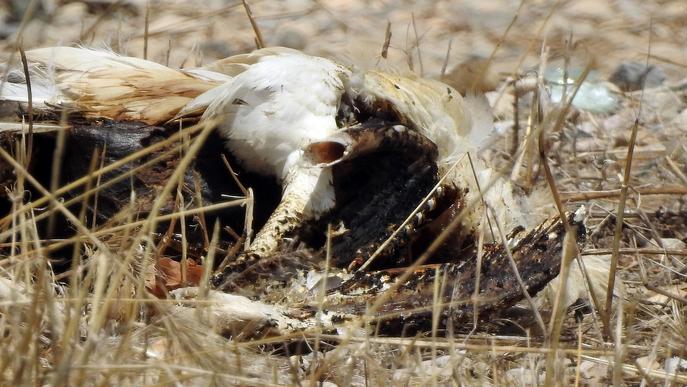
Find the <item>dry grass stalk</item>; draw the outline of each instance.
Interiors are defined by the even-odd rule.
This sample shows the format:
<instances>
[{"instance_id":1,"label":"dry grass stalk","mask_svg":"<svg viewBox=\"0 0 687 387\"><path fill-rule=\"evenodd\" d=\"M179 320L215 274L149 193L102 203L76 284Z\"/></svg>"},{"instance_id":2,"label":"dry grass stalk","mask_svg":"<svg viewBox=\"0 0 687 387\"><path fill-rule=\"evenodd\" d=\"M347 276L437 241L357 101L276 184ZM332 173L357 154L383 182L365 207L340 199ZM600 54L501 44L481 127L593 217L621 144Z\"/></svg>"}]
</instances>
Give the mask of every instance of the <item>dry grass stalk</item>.
<instances>
[{"instance_id":1,"label":"dry grass stalk","mask_svg":"<svg viewBox=\"0 0 687 387\"><path fill-rule=\"evenodd\" d=\"M256 22L249 5L246 0L242 0L243 5L247 16L253 29L255 36L256 47L259 49L266 47L262 34L259 27Z\"/></svg>"},{"instance_id":2,"label":"dry grass stalk","mask_svg":"<svg viewBox=\"0 0 687 387\"><path fill-rule=\"evenodd\" d=\"M109 166L95 163L91 173L60 188L59 164L65 150L57 145L49 187L41 187L26 169L30 140L0 149L1 160L17 170L14 189L2 198L13 210L0 221L3 254L0 269L0 341L7 350L0 354L0 380L15 384L212 384L277 385L334 381L342 385L452 383L470 385L510 383L514 367L542 382L547 357L554 357L560 383L590 384L589 369L595 367L613 378L596 380L599 384L676 385L687 384L682 370L668 368L669 359L684 359L686 287L679 258L687 254L682 246L663 245L662 238L685 241L684 216L678 205L687 191L684 170L687 150L682 143L658 153L661 160L653 165L651 144L682 137L669 116L661 117L652 133L654 107L645 106L647 124L632 142L608 126L606 117L581 115L578 122L566 122L567 130L595 127L596 147L585 147L585 133L576 133L577 160L571 162L568 148L558 150L555 130L548 130L556 157L551 158L549 185L560 190L560 206L586 200L595 211L590 220L595 235L580 255L615 254L618 278L631 289L613 308L596 308L607 313L614 344L604 342L588 314L577 323L563 308L554 308L549 325L560 325L560 334L550 334L557 346L536 336L483 334L477 330L444 338L433 328L430 337L392 338L359 332L344 336L327 334L317 330L243 342L222 337L196 322L213 310L207 298L210 271L205 269L195 312L200 318L188 320L172 313L173 301L152 299L145 289L145 274L160 255L148 235L152 225L236 205L246 205L246 224L253 204L252 190L244 187L241 198L213 206L179 201L175 211L139 219L133 206L122 211L105 224L95 225L75 209L93 202L104 189L162 161L169 155L157 157L122 175L109 176L118 166L152 155L155 149L145 149ZM559 0L533 21L527 4L517 9L518 24L510 15L498 29L480 37L500 50L489 62L508 60L510 73L520 74L533 46L538 44L549 19L572 12ZM174 37L176 51L185 51L188 45L182 41L211 18L246 20L238 2L218 9L188 12L183 20L148 26L145 15L131 19L138 24L135 39L144 44L144 55L156 59ZM432 29L423 38L420 70L429 74L466 53L446 51L445 41L457 37L443 31L438 49ZM306 10L309 19L335 21L332 31L347 30L359 35L380 30L365 25L365 14L351 22L353 15L333 5ZM104 34L114 34L111 15L126 4L116 1L104 11L98 9L83 30L82 41L97 41ZM67 240L40 239L39 223L60 214L72 220L77 233ZM589 180L590 160L596 156L626 161L625 176L616 179L611 171L603 179ZM202 226L207 232L204 268L212 267L212 260L220 260L221 228L215 224ZM71 268L59 276L53 273L48 256L63 245L73 247ZM281 344L300 340L323 352L290 358L269 352L285 351ZM593 41L614 39L629 19L617 18L617 23L605 23ZM279 15L262 24L265 33L271 33L276 19L293 23L295 11L271 13L261 8L260 15ZM683 71L685 65L665 52L648 56ZM420 50L416 24L437 26L418 10L414 15L415 49ZM661 38L680 30L672 17L661 19ZM151 147L169 147L171 152L189 151L177 137ZM67 125L43 127L34 122L33 133L55 129L59 144ZM478 25L459 26L461 42L477 33ZM257 33L246 28L246 43L235 43L237 51L248 49ZM535 133L540 119L523 108L522 121L531 120L530 129ZM178 174L164 195L174 198L178 185ZM188 6L176 5L160 10L161 17ZM436 301L424 307L436 311L451 307ZM435 296L446 285L439 275L434 282ZM543 186L533 171L530 181L534 190ZM28 187L38 194L30 203L24 193ZM636 91L621 98L631 108ZM127 37L116 37L116 45L125 49ZM66 192L80 188L83 192L66 200ZM389 37L392 25L404 23L389 15ZM558 29L553 26L547 40L553 43ZM519 45L512 58L506 54L516 41ZM475 304L488 301L475 297L462 301ZM469 367L479 378L471 379L462 367ZM632 23L645 31L647 24L636 19ZM203 128L195 128L187 136L197 136ZM324 44L331 42L323 34L317 38ZM612 66L618 58L611 54L607 60ZM172 63L178 63L173 53L166 54ZM22 21L22 32L32 18ZM9 130L24 131L25 124ZM624 149L636 142L635 151ZM541 107L544 119L549 107ZM541 125L555 122L552 116ZM661 3L667 9L675 2ZM249 241L251 230L243 230Z\"/></svg>"}]
</instances>

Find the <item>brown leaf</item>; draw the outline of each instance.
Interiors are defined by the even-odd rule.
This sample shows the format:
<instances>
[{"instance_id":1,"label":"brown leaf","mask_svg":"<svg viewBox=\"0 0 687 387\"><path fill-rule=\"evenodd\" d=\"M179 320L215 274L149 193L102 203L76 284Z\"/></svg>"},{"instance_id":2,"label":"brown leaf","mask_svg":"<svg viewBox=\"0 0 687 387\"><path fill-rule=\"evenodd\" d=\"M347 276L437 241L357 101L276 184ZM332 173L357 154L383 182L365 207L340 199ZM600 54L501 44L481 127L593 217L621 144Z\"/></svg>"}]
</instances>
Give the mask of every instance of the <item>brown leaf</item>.
<instances>
[{"instance_id":1,"label":"brown leaf","mask_svg":"<svg viewBox=\"0 0 687 387\"><path fill-rule=\"evenodd\" d=\"M167 257L164 257L157 260L156 265L156 273L154 281L149 281L147 288L153 294L158 297L165 297L168 291L187 286L197 286L202 278L203 267L192 260L187 260L188 264L186 270L186 282L183 284L182 270L181 263Z\"/></svg>"}]
</instances>

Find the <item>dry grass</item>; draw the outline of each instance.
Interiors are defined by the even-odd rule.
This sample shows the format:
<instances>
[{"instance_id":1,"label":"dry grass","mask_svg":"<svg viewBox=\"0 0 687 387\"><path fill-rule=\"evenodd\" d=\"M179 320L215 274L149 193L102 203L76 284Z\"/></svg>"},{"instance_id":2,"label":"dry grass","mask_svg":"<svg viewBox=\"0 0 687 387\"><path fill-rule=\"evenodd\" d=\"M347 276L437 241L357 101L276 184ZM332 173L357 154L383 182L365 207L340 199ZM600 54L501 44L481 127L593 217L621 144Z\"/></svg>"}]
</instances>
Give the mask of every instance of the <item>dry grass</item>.
<instances>
[{"instance_id":1,"label":"dry grass","mask_svg":"<svg viewBox=\"0 0 687 387\"><path fill-rule=\"evenodd\" d=\"M463 334L399 338L381 337L356 329L335 336L314 326L301 333L245 341L228 339L202 323L212 311L200 296L192 313L182 313L174 300L156 298L148 292L160 254L150 232L158 223L213 209L178 207L174 214L161 214L160 206L177 191L181 175L209 132L203 128L191 128L154 147L170 146L168 152L183 151L184 157L145 219L131 205L104 224L92 227L85 210L75 213L69 205L93 203L101 189L114 181L105 174L115 167L94 162L91 174L67 187L42 187L26 170L29 137L24 137L10 149L0 149L0 176L8 164L15 172L16 182L2 199L11 203L12 213L0 222L0 379L4 384L65 385L210 385L312 385L322 382L350 385L492 384L687 385L687 364L671 368L671 363L687 361L687 214L684 202L687 189L687 113L683 80L687 63L683 46L687 33L680 17L687 9L681 0L646 2L626 1L600 2L579 0L523 2L519 8L504 0L478 6L457 2L419 2L410 8L383 2L304 1L287 3L251 1L252 18L246 18L246 2L209 2L195 7L184 1L154 2L116 1L87 10L84 2L61 1L56 9L40 9L21 26L24 48L76 41L90 44L104 41L116 50L170 64L189 66L254 48L254 31L261 31L265 45L290 43L312 53L330 53L362 65L379 62L370 52L388 54L381 65L413 68L427 76L438 76L447 57L450 68L474 55L490 58L492 66L482 72L487 77L510 76L514 85L522 74L546 61L582 68L589 62L605 76L622 60L640 60L660 65L668 75L667 86L622 95L620 108L608 115L561 109L530 92L522 93L517 117L512 113L509 86L503 86L497 126L511 128L514 117L527 134L514 143L508 130L492 152L495 164L511 165L511 144L520 144L514 177L528 192L547 186L560 192L561 208L569 211L584 201L589 209L589 238L580 255L609 254L614 263L610 277L623 282L623 296L593 301L592 312L580 315L545 304L542 309L551 319L548 339L525 331L517 335L481 333L479 329ZM57 213L69 218L78 234L69 240L41 240L36 223ZM63 273L53 273L50 252L66 245L74 251L70 269ZM219 231L209 226L204 268L211 267L218 249ZM294 342L305 343L316 350L305 356L288 356ZM87 188L83 195L63 203L62 194L78 185ZM537 161L537 134L543 133L542 149L548 163ZM8 58L17 40L12 36L0 43ZM149 148L126 159L139 159L159 148ZM42 195L28 199L24 193L29 187ZM222 205L243 205L249 196ZM202 272L201 295L210 273ZM564 43L571 30L574 43ZM165 160L163 155L145 166Z\"/></svg>"}]
</instances>

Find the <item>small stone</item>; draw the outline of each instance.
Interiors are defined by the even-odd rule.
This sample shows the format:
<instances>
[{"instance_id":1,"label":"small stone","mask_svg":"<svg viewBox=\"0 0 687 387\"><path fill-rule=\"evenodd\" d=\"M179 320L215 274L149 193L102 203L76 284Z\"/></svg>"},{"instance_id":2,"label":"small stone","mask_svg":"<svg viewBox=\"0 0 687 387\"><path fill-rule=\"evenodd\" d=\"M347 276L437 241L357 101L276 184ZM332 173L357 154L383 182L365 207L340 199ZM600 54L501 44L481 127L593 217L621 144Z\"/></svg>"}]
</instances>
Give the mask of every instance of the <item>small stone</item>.
<instances>
[{"instance_id":1,"label":"small stone","mask_svg":"<svg viewBox=\"0 0 687 387\"><path fill-rule=\"evenodd\" d=\"M585 382L595 385L601 385L604 380L607 376L609 372L609 369L607 365L585 360L579 363L579 367L580 373L585 380Z\"/></svg>"},{"instance_id":2,"label":"small stone","mask_svg":"<svg viewBox=\"0 0 687 387\"><path fill-rule=\"evenodd\" d=\"M666 77L664 72L659 68L653 65L648 65L636 62L626 62L619 65L612 74L609 80L624 91L630 91L639 90L643 88L651 88L659 86L665 81Z\"/></svg>"},{"instance_id":3,"label":"small stone","mask_svg":"<svg viewBox=\"0 0 687 387\"><path fill-rule=\"evenodd\" d=\"M652 360L650 356L643 356L645 357L641 357L637 358L637 363L641 368L642 366L643 371L649 371L656 370L660 368L660 364L654 359L653 358Z\"/></svg>"},{"instance_id":4,"label":"small stone","mask_svg":"<svg viewBox=\"0 0 687 387\"><path fill-rule=\"evenodd\" d=\"M505 377L508 384L514 386L530 386L539 385L544 379L545 375L541 374L538 375L537 371L523 367L519 367L508 370Z\"/></svg>"},{"instance_id":5,"label":"small stone","mask_svg":"<svg viewBox=\"0 0 687 387\"><path fill-rule=\"evenodd\" d=\"M595 71L591 71L585 80L578 88L572 103L575 108L595 113L608 114L617 108L619 104L619 99L616 92L616 87L610 83L601 81ZM582 75L582 68L578 67L574 67L570 68L566 71L563 67L553 67L545 71L544 78L547 82L549 93L550 101L555 104L560 104L564 96L568 98L576 86L576 80Z\"/></svg>"},{"instance_id":6,"label":"small stone","mask_svg":"<svg viewBox=\"0 0 687 387\"><path fill-rule=\"evenodd\" d=\"M291 48L299 50L303 50L307 45L307 40L303 33L297 30L293 29L284 29L277 38L277 45L279 46Z\"/></svg>"},{"instance_id":7,"label":"small stone","mask_svg":"<svg viewBox=\"0 0 687 387\"><path fill-rule=\"evenodd\" d=\"M24 0L8 0L9 9L8 22L20 22L23 18L28 9L31 2ZM43 19L46 15L46 11L43 2L37 1L35 6L31 15L32 19Z\"/></svg>"},{"instance_id":8,"label":"small stone","mask_svg":"<svg viewBox=\"0 0 687 387\"><path fill-rule=\"evenodd\" d=\"M62 5L56 9L53 15L53 23L57 26L77 26L83 23L84 20L89 17L88 12L88 7L86 4L78 2L74 2Z\"/></svg>"},{"instance_id":9,"label":"small stone","mask_svg":"<svg viewBox=\"0 0 687 387\"><path fill-rule=\"evenodd\" d=\"M17 32L19 27L19 23L0 23L0 39L6 39L13 35Z\"/></svg>"},{"instance_id":10,"label":"small stone","mask_svg":"<svg viewBox=\"0 0 687 387\"><path fill-rule=\"evenodd\" d=\"M41 45L49 35L47 32L52 27L43 21L39 19L33 19L27 23L23 31L22 38L24 47L36 47ZM8 38L13 40L16 39L16 34ZM17 29L16 33L20 32Z\"/></svg>"},{"instance_id":11,"label":"small stone","mask_svg":"<svg viewBox=\"0 0 687 387\"><path fill-rule=\"evenodd\" d=\"M670 375L681 374L687 372L687 360L677 357L671 357L673 358L666 359L664 365L664 369L666 373Z\"/></svg>"},{"instance_id":12,"label":"small stone","mask_svg":"<svg viewBox=\"0 0 687 387\"><path fill-rule=\"evenodd\" d=\"M679 239L675 238L661 238L661 243L664 248L668 250L682 250L687 249L687 243Z\"/></svg>"}]
</instances>

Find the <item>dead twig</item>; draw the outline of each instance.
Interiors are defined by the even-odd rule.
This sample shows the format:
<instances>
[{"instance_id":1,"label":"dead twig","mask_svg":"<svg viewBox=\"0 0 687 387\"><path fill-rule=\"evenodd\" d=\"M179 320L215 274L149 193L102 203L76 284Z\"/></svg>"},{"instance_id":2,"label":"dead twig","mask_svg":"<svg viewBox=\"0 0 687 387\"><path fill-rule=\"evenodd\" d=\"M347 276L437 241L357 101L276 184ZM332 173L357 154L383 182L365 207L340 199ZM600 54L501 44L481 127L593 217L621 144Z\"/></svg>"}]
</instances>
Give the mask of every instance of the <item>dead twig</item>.
<instances>
[{"instance_id":1,"label":"dead twig","mask_svg":"<svg viewBox=\"0 0 687 387\"><path fill-rule=\"evenodd\" d=\"M257 48L260 49L266 47L262 34L258 25L253 15L247 0L242 0L242 3L246 12L246 14L250 22L255 35L255 40Z\"/></svg>"},{"instance_id":2,"label":"dead twig","mask_svg":"<svg viewBox=\"0 0 687 387\"><path fill-rule=\"evenodd\" d=\"M600 199L607 199L620 197L622 193L622 189L615 189L613 190L592 191L584 192L561 192L561 197L564 202L576 202ZM633 187L633 191L640 195L683 195L687 194L687 186L665 186L663 187Z\"/></svg>"},{"instance_id":3,"label":"dead twig","mask_svg":"<svg viewBox=\"0 0 687 387\"><path fill-rule=\"evenodd\" d=\"M28 101L28 133L25 152L25 164L27 167L30 163L32 155L33 143L33 125L34 121L33 108L33 99L31 83L27 60L26 55L24 49L20 45L19 50L26 82Z\"/></svg>"},{"instance_id":4,"label":"dead twig","mask_svg":"<svg viewBox=\"0 0 687 387\"><path fill-rule=\"evenodd\" d=\"M146 2L145 12L144 29L143 55L143 59L147 60L148 58L148 49L149 33L150 11L150 3Z\"/></svg>"},{"instance_id":5,"label":"dead twig","mask_svg":"<svg viewBox=\"0 0 687 387\"><path fill-rule=\"evenodd\" d=\"M391 30L391 22L387 20L387 24L385 34L385 38L381 53L381 58L387 59L388 51L389 48L392 35Z\"/></svg>"},{"instance_id":6,"label":"dead twig","mask_svg":"<svg viewBox=\"0 0 687 387\"><path fill-rule=\"evenodd\" d=\"M668 255L683 256L687 256L687 250L666 250L660 249L636 248L621 248L617 251L621 254L632 254L659 255ZM612 249L608 248L604 249L591 249L583 251L580 255L606 255L612 253Z\"/></svg>"},{"instance_id":7,"label":"dead twig","mask_svg":"<svg viewBox=\"0 0 687 387\"><path fill-rule=\"evenodd\" d=\"M420 67L420 76L423 76L424 72L424 68L422 58L420 46L420 37L419 37L416 25L415 17L414 13L411 13L411 21L414 32L415 40L415 47L417 51L418 58L418 62Z\"/></svg>"}]
</instances>

